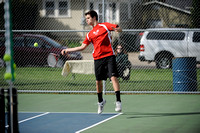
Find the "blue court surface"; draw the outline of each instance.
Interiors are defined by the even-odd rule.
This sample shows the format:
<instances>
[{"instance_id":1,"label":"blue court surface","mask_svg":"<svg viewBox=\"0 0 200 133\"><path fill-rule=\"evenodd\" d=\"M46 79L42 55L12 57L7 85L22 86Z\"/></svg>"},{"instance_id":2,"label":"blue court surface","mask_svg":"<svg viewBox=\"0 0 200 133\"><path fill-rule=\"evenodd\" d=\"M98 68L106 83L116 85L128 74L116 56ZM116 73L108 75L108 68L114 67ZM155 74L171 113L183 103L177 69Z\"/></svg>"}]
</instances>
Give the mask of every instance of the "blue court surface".
<instances>
[{"instance_id":1,"label":"blue court surface","mask_svg":"<svg viewBox=\"0 0 200 133\"><path fill-rule=\"evenodd\" d=\"M107 121L120 115L122 113L116 114L118 113L109 113L99 114L101 115L94 113L58 113L46 112L36 113L22 112L24 113L19 113L18 117L19 123L19 129L20 133L57 133L55 132L64 133L78 133L84 131L100 124Z\"/></svg>"}]
</instances>

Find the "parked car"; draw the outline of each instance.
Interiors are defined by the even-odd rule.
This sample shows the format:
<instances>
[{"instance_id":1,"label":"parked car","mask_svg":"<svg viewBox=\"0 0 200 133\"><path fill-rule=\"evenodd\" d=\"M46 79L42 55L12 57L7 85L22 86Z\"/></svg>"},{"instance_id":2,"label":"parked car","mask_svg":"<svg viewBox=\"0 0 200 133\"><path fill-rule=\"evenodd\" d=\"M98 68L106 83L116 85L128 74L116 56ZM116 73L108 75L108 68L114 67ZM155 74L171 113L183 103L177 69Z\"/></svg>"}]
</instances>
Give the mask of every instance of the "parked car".
<instances>
[{"instance_id":1,"label":"parked car","mask_svg":"<svg viewBox=\"0 0 200 133\"><path fill-rule=\"evenodd\" d=\"M124 33L122 32L120 36L120 42L118 41L116 45L120 43L123 44L127 52L139 52L140 48L140 35L136 32L124 32Z\"/></svg>"},{"instance_id":2,"label":"parked car","mask_svg":"<svg viewBox=\"0 0 200 133\"><path fill-rule=\"evenodd\" d=\"M52 39L48 37L43 35L27 34L15 34L13 35L13 39L14 47L13 45L14 54L13 58L16 65L19 66L25 66L29 65L34 66L43 66L48 65L47 59L49 54L52 53L57 54L59 55L62 49L64 49L68 47L64 47L60 44ZM5 37L4 35L0 35L0 66L4 66L5 64L3 60L3 57L5 53ZM72 52L62 58L63 59L63 63L62 63L63 65L66 60L80 60L83 58L80 52ZM38 47L34 47L34 43L38 43Z\"/></svg>"},{"instance_id":3,"label":"parked car","mask_svg":"<svg viewBox=\"0 0 200 133\"><path fill-rule=\"evenodd\" d=\"M164 28L160 28L158 29L147 29L144 33L141 39L140 50L139 60L142 61L146 61L150 62L155 61L157 69L158 68L165 69L173 67L172 66L172 58L175 57L196 57L197 62L200 62L200 29L194 29Z\"/></svg>"}]
</instances>

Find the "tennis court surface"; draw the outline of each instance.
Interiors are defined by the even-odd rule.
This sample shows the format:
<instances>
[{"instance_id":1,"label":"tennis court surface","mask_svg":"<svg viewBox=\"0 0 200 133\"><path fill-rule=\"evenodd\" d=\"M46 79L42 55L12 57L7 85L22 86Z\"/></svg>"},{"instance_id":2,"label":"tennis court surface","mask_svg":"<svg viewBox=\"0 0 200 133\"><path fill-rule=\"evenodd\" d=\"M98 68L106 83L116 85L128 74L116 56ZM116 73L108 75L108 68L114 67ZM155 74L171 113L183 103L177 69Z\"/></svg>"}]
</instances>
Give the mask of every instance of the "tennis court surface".
<instances>
[{"instance_id":1,"label":"tennis court surface","mask_svg":"<svg viewBox=\"0 0 200 133\"><path fill-rule=\"evenodd\" d=\"M200 95L185 95L181 94L171 95L159 95L155 94L151 95L147 94L139 95L122 95L123 107L123 112L119 114L114 111L114 107L115 95L105 95L104 97L107 101L103 114L99 115L95 112L97 111L96 95L51 94L18 94L18 107L19 113L18 117L19 121L19 127L20 133L49 133L53 132L62 133L80 132L89 133L123 133L167 133L171 132L176 133L200 133L200 126L199 128L200 121Z\"/></svg>"},{"instance_id":2,"label":"tennis court surface","mask_svg":"<svg viewBox=\"0 0 200 133\"><path fill-rule=\"evenodd\" d=\"M36 113L32 112L26 113L28 112L22 112L24 113L19 113L18 118L19 116L19 127L20 133L40 133L38 132L47 133L72 133L77 132L77 133L88 129L98 125L119 115L119 114L110 113L106 113L101 115L99 115L95 113L58 113L46 112Z\"/></svg>"}]
</instances>

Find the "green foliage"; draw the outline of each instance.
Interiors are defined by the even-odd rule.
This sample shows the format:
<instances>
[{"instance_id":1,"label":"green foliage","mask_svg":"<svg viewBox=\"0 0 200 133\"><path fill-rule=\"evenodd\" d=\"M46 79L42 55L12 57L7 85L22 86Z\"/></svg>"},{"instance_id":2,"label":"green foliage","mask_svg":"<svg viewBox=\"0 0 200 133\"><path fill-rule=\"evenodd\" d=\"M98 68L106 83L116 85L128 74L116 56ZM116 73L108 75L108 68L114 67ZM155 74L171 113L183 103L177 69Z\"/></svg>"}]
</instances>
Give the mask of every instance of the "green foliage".
<instances>
[{"instance_id":1,"label":"green foliage","mask_svg":"<svg viewBox=\"0 0 200 133\"><path fill-rule=\"evenodd\" d=\"M67 45L67 47L72 48L77 47L82 45L78 42L69 42Z\"/></svg>"},{"instance_id":2,"label":"green foliage","mask_svg":"<svg viewBox=\"0 0 200 133\"><path fill-rule=\"evenodd\" d=\"M200 28L200 1L198 0L193 0L191 12L192 26L192 28Z\"/></svg>"}]
</instances>

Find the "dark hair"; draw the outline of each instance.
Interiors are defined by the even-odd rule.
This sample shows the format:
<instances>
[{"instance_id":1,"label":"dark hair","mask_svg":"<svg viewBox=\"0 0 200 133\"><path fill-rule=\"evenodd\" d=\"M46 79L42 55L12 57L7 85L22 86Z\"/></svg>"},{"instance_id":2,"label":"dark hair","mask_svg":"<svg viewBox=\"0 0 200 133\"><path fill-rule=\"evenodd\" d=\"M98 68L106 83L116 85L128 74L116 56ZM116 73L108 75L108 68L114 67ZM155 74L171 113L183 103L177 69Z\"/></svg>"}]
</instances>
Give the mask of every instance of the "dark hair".
<instances>
[{"instance_id":1,"label":"dark hair","mask_svg":"<svg viewBox=\"0 0 200 133\"><path fill-rule=\"evenodd\" d=\"M96 11L92 10L89 11L84 14L86 15L84 16L89 15L93 18L96 17L97 22L98 20L98 15Z\"/></svg>"}]
</instances>

